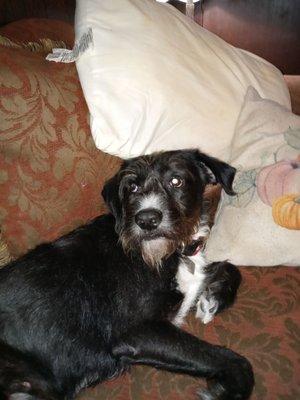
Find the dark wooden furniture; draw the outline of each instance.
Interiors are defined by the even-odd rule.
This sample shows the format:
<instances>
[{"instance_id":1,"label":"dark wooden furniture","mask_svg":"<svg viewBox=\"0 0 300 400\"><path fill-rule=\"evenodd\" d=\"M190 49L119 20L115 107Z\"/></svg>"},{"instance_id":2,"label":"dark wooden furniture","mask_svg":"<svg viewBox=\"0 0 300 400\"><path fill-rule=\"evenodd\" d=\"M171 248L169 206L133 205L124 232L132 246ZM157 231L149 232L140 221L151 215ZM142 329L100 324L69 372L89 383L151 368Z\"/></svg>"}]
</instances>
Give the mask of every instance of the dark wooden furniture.
<instances>
[{"instance_id":1,"label":"dark wooden furniture","mask_svg":"<svg viewBox=\"0 0 300 400\"><path fill-rule=\"evenodd\" d=\"M285 74L300 74L300 0L203 0L195 3L195 21L234 45L258 54L274 64ZM0 26L24 18L48 18L61 19L72 23L74 19L75 0L0 0ZM184 12L185 4L176 0L169 0L171 4Z\"/></svg>"}]
</instances>

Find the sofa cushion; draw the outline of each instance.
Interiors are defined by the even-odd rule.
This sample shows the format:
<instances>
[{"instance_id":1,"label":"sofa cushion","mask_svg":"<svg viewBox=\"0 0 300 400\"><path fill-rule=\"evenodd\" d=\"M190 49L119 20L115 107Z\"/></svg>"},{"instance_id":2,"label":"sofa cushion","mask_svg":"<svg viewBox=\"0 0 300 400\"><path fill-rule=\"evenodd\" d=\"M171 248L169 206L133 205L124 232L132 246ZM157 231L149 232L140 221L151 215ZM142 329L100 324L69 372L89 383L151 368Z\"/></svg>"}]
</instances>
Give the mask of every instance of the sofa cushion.
<instances>
[{"instance_id":1,"label":"sofa cushion","mask_svg":"<svg viewBox=\"0 0 300 400\"><path fill-rule=\"evenodd\" d=\"M88 112L77 76L75 64L62 65L46 62L44 53L37 53L24 49L1 46L0 57L0 187L0 226L4 237L13 255L17 256L41 242L51 240L94 217L105 210L100 194L104 180L115 172L120 161L97 150L90 134L88 119Z\"/></svg>"},{"instance_id":2,"label":"sofa cushion","mask_svg":"<svg viewBox=\"0 0 300 400\"><path fill-rule=\"evenodd\" d=\"M241 269L243 280L237 301L234 306L218 315L210 324L204 325L190 313L185 329L200 338L216 344L227 346L247 357L252 364L255 376L255 387L251 400L295 400L300 398L299 378L300 374L299 349L300 344L299 313L300 295L299 291L300 277L300 269L291 269L286 267L261 269L248 267ZM204 381L191 377L160 371L148 367L141 366L132 368L130 373L112 381L82 392L79 396L79 400L166 400L195 399L198 387L205 385Z\"/></svg>"}]
</instances>

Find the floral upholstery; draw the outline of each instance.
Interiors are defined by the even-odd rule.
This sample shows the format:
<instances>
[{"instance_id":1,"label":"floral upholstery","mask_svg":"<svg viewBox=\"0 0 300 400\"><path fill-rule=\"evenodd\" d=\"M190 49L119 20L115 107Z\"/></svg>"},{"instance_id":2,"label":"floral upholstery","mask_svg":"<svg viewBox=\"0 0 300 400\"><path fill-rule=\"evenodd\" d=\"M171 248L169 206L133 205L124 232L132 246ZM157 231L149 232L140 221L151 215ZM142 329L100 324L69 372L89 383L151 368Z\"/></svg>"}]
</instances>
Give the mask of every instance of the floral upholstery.
<instances>
[{"instance_id":1,"label":"floral upholstery","mask_svg":"<svg viewBox=\"0 0 300 400\"><path fill-rule=\"evenodd\" d=\"M254 369L256 384L251 400L295 400L300 398L300 367L299 363L300 337L300 294L299 290L300 278L300 270L296 268L281 267L277 268L266 268L242 267L243 281L237 301L232 308L222 313L207 325L203 325L190 314L186 326L187 330L200 338L216 344L227 346L245 356L251 361ZM132 368L131 373L110 382L82 392L79 397L82 400L165 400L194 399L197 389L205 383L194 378L155 370L149 367L140 366Z\"/></svg>"},{"instance_id":2,"label":"floral upholstery","mask_svg":"<svg viewBox=\"0 0 300 400\"><path fill-rule=\"evenodd\" d=\"M0 47L0 227L11 252L15 257L43 240L50 240L106 210L100 198L100 193L104 180L115 172L121 160L102 153L95 148L89 132L87 108L82 95L75 68L72 64L62 65L45 62L43 53L32 53L27 50ZM225 345L248 357L254 368L256 384L252 400L295 400L300 398L300 364L299 360L300 340L300 294L299 289L300 269L287 267L267 268L242 268L243 282L238 299L233 307L217 316L209 325L203 325L190 314L185 328L196 336L214 343ZM165 400L194 399L198 387L205 383L194 378L155 370L151 368L139 366L120 378L84 391L78 396L82 400ZM217 191L213 190L212 204L216 207Z\"/></svg>"},{"instance_id":3,"label":"floral upholstery","mask_svg":"<svg viewBox=\"0 0 300 400\"><path fill-rule=\"evenodd\" d=\"M0 57L0 118L1 124L0 147L0 227L13 256L19 255L42 241L50 240L104 211L104 206L100 194L104 180L115 172L120 162L116 157L109 156L97 150L89 133L87 108L81 90L74 64L58 64L47 62L44 53L33 53L26 49L17 49L10 47L1 46Z\"/></svg>"},{"instance_id":4,"label":"floral upholstery","mask_svg":"<svg viewBox=\"0 0 300 400\"><path fill-rule=\"evenodd\" d=\"M0 32L2 35L14 41L22 42L26 43L35 41L46 38L55 41L63 40L66 44L68 48L72 48L74 43L74 34L73 27L69 23L59 20L52 20L41 18L37 19L33 18L31 19L26 19L13 22L3 27L1 27Z\"/></svg>"}]
</instances>

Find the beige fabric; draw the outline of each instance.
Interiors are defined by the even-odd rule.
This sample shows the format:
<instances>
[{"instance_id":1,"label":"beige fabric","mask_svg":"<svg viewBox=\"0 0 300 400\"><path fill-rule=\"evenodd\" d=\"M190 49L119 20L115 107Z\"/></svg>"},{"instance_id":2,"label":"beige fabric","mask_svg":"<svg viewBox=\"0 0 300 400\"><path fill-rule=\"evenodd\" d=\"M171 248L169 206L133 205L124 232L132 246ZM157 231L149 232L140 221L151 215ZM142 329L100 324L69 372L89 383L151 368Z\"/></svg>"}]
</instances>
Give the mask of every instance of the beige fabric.
<instances>
[{"instance_id":1,"label":"beige fabric","mask_svg":"<svg viewBox=\"0 0 300 400\"><path fill-rule=\"evenodd\" d=\"M4 266L5 265L10 261L12 260L12 258L9 251L7 246L2 237L1 230L0 233L0 267Z\"/></svg>"},{"instance_id":2,"label":"beige fabric","mask_svg":"<svg viewBox=\"0 0 300 400\"><path fill-rule=\"evenodd\" d=\"M77 42L90 27L93 32L93 44L76 62L81 82L91 115L91 129L97 147L105 151L125 158L151 152L157 150L197 147L213 155L226 159L238 115L248 86L252 85L264 96L272 98L290 109L290 100L288 90L280 72L269 63L256 56L233 47L200 26L170 5L159 3L153 0L77 0L75 29Z\"/></svg>"},{"instance_id":3,"label":"beige fabric","mask_svg":"<svg viewBox=\"0 0 300 400\"><path fill-rule=\"evenodd\" d=\"M231 164L239 169L233 185L238 196L232 197L223 194L216 217L216 221L207 244L206 252L208 259L214 261L227 259L232 262L239 265L252 265L269 266L282 264L289 265L300 265L300 205L296 200L300 200L300 118L275 102L261 98L253 88L249 88L237 125L232 145ZM287 200L289 195L293 195L295 201L282 206L280 213L275 207Z\"/></svg>"},{"instance_id":4,"label":"beige fabric","mask_svg":"<svg viewBox=\"0 0 300 400\"><path fill-rule=\"evenodd\" d=\"M50 51L54 48L66 48L66 44L62 41L56 41L46 38L36 40L38 41L30 42L26 42L24 43L16 41L12 41L12 40L4 36L0 35L0 45L13 48L20 49L27 49L34 52L46 52Z\"/></svg>"}]
</instances>

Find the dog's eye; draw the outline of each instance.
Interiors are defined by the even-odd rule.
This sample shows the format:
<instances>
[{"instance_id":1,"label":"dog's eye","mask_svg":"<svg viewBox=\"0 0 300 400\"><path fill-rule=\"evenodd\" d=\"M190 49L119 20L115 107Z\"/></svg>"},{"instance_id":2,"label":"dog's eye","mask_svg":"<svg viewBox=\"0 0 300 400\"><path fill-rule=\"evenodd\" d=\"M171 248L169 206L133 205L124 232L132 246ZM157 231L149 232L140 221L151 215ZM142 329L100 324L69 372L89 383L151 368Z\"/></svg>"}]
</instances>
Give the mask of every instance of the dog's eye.
<instances>
[{"instance_id":1,"label":"dog's eye","mask_svg":"<svg viewBox=\"0 0 300 400\"><path fill-rule=\"evenodd\" d=\"M172 177L172 178L169 183L170 183L170 186L176 188L178 188L182 186L183 182L183 180L181 178L177 177Z\"/></svg>"},{"instance_id":2,"label":"dog's eye","mask_svg":"<svg viewBox=\"0 0 300 400\"><path fill-rule=\"evenodd\" d=\"M136 183L131 183L129 187L130 192L132 193L136 193L138 191L139 187Z\"/></svg>"}]
</instances>

